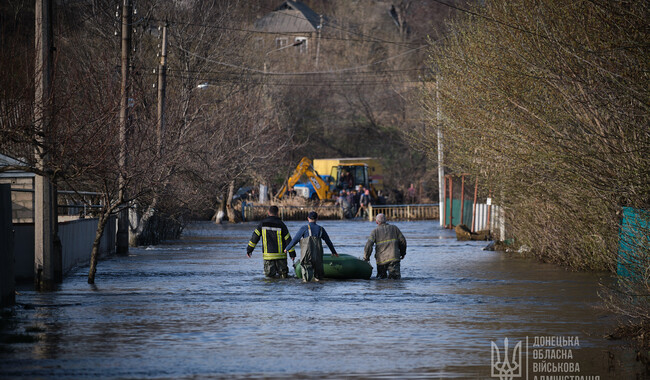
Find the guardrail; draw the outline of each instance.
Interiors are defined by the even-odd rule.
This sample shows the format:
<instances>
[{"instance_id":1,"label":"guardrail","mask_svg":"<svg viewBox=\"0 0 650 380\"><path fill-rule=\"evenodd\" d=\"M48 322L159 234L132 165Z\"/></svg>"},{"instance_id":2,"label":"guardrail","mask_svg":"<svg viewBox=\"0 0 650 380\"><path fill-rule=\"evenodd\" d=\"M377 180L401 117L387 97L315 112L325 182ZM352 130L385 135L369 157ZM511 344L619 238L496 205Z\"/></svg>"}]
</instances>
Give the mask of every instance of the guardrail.
<instances>
[{"instance_id":1,"label":"guardrail","mask_svg":"<svg viewBox=\"0 0 650 380\"><path fill-rule=\"evenodd\" d=\"M368 220L373 222L377 214L384 213L388 220L434 220L439 219L439 205L437 204L418 204L396 205L370 205L368 209ZM341 209L337 206L278 206L279 210L279 217L284 220L306 220L307 216L310 211L316 211L319 215L319 219L344 219ZM268 209L268 205L257 205L245 202L242 202L242 218L244 221L261 220L267 216Z\"/></svg>"},{"instance_id":2,"label":"guardrail","mask_svg":"<svg viewBox=\"0 0 650 380\"><path fill-rule=\"evenodd\" d=\"M368 220L373 221L377 214L381 213L385 214L388 220L433 220L439 218L439 204L418 204L396 205L370 205L368 212Z\"/></svg>"}]
</instances>

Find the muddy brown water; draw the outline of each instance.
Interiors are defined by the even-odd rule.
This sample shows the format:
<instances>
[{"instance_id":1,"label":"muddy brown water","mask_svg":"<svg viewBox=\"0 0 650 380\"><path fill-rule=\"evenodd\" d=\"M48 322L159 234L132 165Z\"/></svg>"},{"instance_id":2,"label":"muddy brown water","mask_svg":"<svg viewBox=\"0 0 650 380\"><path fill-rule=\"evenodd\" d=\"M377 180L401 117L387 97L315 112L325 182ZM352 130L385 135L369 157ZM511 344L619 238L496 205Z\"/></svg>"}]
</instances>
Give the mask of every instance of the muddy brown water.
<instances>
[{"instance_id":1,"label":"muddy brown water","mask_svg":"<svg viewBox=\"0 0 650 380\"><path fill-rule=\"evenodd\" d=\"M5 338L0 347L0 378L422 378L485 379L507 374L524 379L571 375L591 379L637 379L649 375L626 342L603 339L615 323L614 317L599 309L599 283L611 281L605 273L576 273L513 254L483 251L484 242L457 242L452 231L441 229L436 222L397 222L408 241L408 253L402 264L402 280L326 280L320 283L301 283L298 279L270 280L263 277L261 247L257 247L250 260L244 254L254 223L219 226L209 223L195 223L186 229L182 239L153 247L132 248L128 257L114 257L99 263L95 287L86 284L87 266L74 270L56 292L38 293L25 286L19 287L18 305L3 317L0 332ZM339 252L361 257L366 238L375 225L358 221L322 221ZM35 338L31 341L6 343L9 336ZM287 222L290 232L295 233L303 222ZM508 363L504 362L504 338L509 338Z\"/></svg>"}]
</instances>

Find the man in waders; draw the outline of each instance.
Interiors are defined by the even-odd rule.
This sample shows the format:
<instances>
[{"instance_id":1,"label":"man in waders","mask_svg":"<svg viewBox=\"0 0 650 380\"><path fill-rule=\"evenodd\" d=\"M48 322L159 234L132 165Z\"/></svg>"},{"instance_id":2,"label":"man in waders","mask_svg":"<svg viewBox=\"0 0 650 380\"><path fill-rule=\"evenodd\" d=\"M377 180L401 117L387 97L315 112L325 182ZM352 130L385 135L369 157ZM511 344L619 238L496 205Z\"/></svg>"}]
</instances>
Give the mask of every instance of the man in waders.
<instances>
[{"instance_id":1,"label":"man in waders","mask_svg":"<svg viewBox=\"0 0 650 380\"><path fill-rule=\"evenodd\" d=\"M298 232L285 250L290 252L296 243L300 240L300 244L301 254L300 263L303 281L307 282L312 280L319 281L323 278L324 273L323 268L323 251L322 240L324 240L334 256L339 257L327 233L324 228L316 224L318 216L316 212L313 211L308 214L308 224L300 228Z\"/></svg>"},{"instance_id":2,"label":"man in waders","mask_svg":"<svg viewBox=\"0 0 650 380\"><path fill-rule=\"evenodd\" d=\"M281 278L288 278L288 269L285 245L292 239L287 227L277 215L279 210L277 206L271 206L268 211L268 217L262 220L253 233L247 248L247 256L250 257L261 237L263 244L264 274L268 277L274 277L279 274ZM295 249L290 249L288 252L293 261L296 255Z\"/></svg>"},{"instance_id":3,"label":"man in waders","mask_svg":"<svg viewBox=\"0 0 650 380\"><path fill-rule=\"evenodd\" d=\"M380 213L376 217L376 223L378 226L372 231L365 247L364 261L369 261L373 248L373 244L375 247L375 255L377 266L377 278L401 279L400 266L400 260L405 257L407 245L406 240L398 227L386 223L385 215Z\"/></svg>"}]
</instances>

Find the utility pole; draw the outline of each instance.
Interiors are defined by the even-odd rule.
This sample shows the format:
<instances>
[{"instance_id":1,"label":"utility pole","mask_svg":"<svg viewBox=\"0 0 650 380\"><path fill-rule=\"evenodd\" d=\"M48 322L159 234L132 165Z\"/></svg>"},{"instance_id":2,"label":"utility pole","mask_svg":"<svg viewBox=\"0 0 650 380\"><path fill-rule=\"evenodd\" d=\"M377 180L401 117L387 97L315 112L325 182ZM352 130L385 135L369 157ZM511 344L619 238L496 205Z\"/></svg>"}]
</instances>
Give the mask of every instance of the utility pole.
<instances>
[{"instance_id":1,"label":"utility pole","mask_svg":"<svg viewBox=\"0 0 650 380\"><path fill-rule=\"evenodd\" d=\"M162 143L164 131L164 118L166 81L166 53L167 31L167 23L166 21L162 29L162 38L160 58L158 69L158 103L157 112L158 110L157 119L157 151L159 155L162 153Z\"/></svg>"},{"instance_id":2,"label":"utility pole","mask_svg":"<svg viewBox=\"0 0 650 380\"><path fill-rule=\"evenodd\" d=\"M318 68L319 66L319 56L320 48L321 36L323 21L323 15L321 14L319 18L318 35L316 53L315 67Z\"/></svg>"},{"instance_id":3,"label":"utility pole","mask_svg":"<svg viewBox=\"0 0 650 380\"><path fill-rule=\"evenodd\" d=\"M445 190L444 181L444 165L443 142L442 126L441 113L439 84L442 79L441 75L436 74L436 112L437 134L438 164L439 195L439 215L440 225L444 227L444 216L446 211L444 194Z\"/></svg>"},{"instance_id":4,"label":"utility pole","mask_svg":"<svg viewBox=\"0 0 650 380\"><path fill-rule=\"evenodd\" d=\"M122 7L122 23L121 63L121 86L120 117L119 138L120 148L118 160L120 173L118 181L118 197L122 207L119 213L118 222L118 227L116 239L116 254L127 254L129 243L129 230L128 208L125 202L127 197L126 190L127 180L126 176L128 156L128 94L129 61L131 46L131 27L132 17L131 4L130 0L123 0Z\"/></svg>"},{"instance_id":5,"label":"utility pole","mask_svg":"<svg viewBox=\"0 0 650 380\"><path fill-rule=\"evenodd\" d=\"M56 260L54 256L55 224L56 223L53 202L55 198L52 184L47 174L48 168L48 150L47 145L51 119L51 111L52 93L51 89L52 67L52 52L53 48L52 37L52 2L48 0L36 0L35 7L35 102L34 106L35 136L37 144L35 151L36 167L42 174L35 176L34 211L34 230L35 236L34 275L35 287L39 290L53 290L55 284Z\"/></svg>"}]
</instances>

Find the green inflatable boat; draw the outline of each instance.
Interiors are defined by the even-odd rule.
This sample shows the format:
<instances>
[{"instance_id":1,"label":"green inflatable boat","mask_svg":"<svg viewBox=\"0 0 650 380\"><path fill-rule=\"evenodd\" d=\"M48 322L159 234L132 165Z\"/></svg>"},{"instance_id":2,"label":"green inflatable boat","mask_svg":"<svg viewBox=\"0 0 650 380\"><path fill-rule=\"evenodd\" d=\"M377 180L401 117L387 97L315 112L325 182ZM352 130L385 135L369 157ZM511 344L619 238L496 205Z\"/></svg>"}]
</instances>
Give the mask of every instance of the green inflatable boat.
<instances>
[{"instance_id":1,"label":"green inflatable boat","mask_svg":"<svg viewBox=\"0 0 650 380\"><path fill-rule=\"evenodd\" d=\"M372 272L372 266L367 262L359 259L351 255L343 254L339 254L339 257L334 257L330 254L324 254L323 257L324 278L341 279L370 279ZM296 277L301 278L301 268L298 259L294 265L295 273Z\"/></svg>"}]
</instances>

